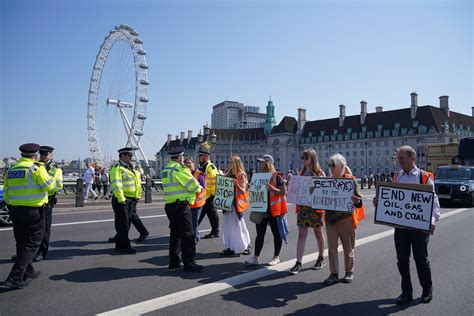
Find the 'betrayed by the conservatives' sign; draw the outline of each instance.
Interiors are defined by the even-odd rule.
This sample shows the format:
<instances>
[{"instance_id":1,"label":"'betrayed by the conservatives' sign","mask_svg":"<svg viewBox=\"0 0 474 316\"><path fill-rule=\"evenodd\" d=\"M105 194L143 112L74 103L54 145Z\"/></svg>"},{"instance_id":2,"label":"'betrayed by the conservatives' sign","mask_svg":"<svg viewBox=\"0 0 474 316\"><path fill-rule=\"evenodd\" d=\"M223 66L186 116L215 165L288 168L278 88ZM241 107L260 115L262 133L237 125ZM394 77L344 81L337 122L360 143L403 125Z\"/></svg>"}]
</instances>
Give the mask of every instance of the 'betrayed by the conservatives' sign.
<instances>
[{"instance_id":1,"label":"'betrayed by the conservatives' sign","mask_svg":"<svg viewBox=\"0 0 474 316\"><path fill-rule=\"evenodd\" d=\"M287 202L299 205L309 206L315 209L332 210L353 213L353 208L352 197L355 191L355 183L353 179L335 178L327 178L300 176L291 176L289 183L287 197Z\"/></svg>"},{"instance_id":2,"label":"'betrayed by the conservatives' sign","mask_svg":"<svg viewBox=\"0 0 474 316\"><path fill-rule=\"evenodd\" d=\"M412 184L399 184L383 183L377 186L377 204L375 212L375 223L399 227L408 228L425 231L430 231L434 194L430 185Z\"/></svg>"},{"instance_id":3,"label":"'betrayed by the conservatives' sign","mask_svg":"<svg viewBox=\"0 0 474 316\"><path fill-rule=\"evenodd\" d=\"M268 207L268 195L267 184L269 183L272 173L255 173L252 177L250 185L249 200L249 210L253 212L266 212Z\"/></svg>"},{"instance_id":4,"label":"'betrayed by the conservatives' sign","mask_svg":"<svg viewBox=\"0 0 474 316\"><path fill-rule=\"evenodd\" d=\"M214 204L216 208L230 211L231 207L234 197L234 180L233 178L217 175L216 182L216 193L214 199Z\"/></svg>"}]
</instances>

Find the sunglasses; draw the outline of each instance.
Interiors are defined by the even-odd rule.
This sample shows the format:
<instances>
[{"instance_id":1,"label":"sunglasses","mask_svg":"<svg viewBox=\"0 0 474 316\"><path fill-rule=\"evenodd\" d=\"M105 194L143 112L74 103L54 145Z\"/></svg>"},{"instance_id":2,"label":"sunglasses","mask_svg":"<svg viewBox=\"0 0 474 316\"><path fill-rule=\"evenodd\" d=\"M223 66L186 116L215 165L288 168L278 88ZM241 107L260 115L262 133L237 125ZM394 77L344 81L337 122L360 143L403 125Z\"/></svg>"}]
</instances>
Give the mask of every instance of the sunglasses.
<instances>
[{"instance_id":1,"label":"sunglasses","mask_svg":"<svg viewBox=\"0 0 474 316\"><path fill-rule=\"evenodd\" d=\"M332 163L333 164L329 163L328 166L328 167L332 168L336 167L336 164Z\"/></svg>"},{"instance_id":2,"label":"sunglasses","mask_svg":"<svg viewBox=\"0 0 474 316\"><path fill-rule=\"evenodd\" d=\"M301 160L308 160L311 158L308 156L303 155L302 157L301 155Z\"/></svg>"}]
</instances>

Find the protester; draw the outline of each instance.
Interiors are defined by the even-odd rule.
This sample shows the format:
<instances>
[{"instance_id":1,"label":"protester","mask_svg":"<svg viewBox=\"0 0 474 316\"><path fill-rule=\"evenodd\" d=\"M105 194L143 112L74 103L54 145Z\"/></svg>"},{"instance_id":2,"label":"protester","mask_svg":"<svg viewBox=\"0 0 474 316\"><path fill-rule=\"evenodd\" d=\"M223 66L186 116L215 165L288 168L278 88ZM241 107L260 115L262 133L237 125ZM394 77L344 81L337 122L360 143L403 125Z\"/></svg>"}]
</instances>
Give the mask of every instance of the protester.
<instances>
[{"instance_id":1,"label":"protester","mask_svg":"<svg viewBox=\"0 0 474 316\"><path fill-rule=\"evenodd\" d=\"M273 266L281 262L279 257L282 245L282 238L287 237L280 234L278 222L283 220L283 218L288 211L285 196L286 192L284 182L280 174L275 170L273 157L270 155L264 155L260 158L258 158L259 164L259 171L262 173L271 173L272 175L267 187L268 191L268 207L266 213L262 214L262 218L260 223L256 224L257 237L255 243L255 255L244 261L249 264L259 264L259 258L264 242L267 227L269 224L274 238L274 256L268 265Z\"/></svg>"},{"instance_id":2,"label":"protester","mask_svg":"<svg viewBox=\"0 0 474 316\"><path fill-rule=\"evenodd\" d=\"M205 182L205 178L203 174L200 170L195 167L194 159L189 156L184 161L185 166L190 170L192 174L199 183L203 188L201 192L196 194L196 198L193 204L190 204L192 219L193 230L196 243L200 241L200 236L198 228L198 220L206 200Z\"/></svg>"},{"instance_id":3,"label":"protester","mask_svg":"<svg viewBox=\"0 0 474 316\"><path fill-rule=\"evenodd\" d=\"M243 216L249 204L247 189L248 182L244 167L239 156L235 155L230 157L226 177L230 177L234 179L234 199L230 211L223 211L223 237L225 249L221 253L222 256L231 256L238 252L248 256L251 252L250 244L251 244L250 236Z\"/></svg>"},{"instance_id":4,"label":"protester","mask_svg":"<svg viewBox=\"0 0 474 316\"><path fill-rule=\"evenodd\" d=\"M308 232L308 228L313 228L314 233L317 243L319 255L317 260L312 269L317 270L322 269L326 264L323 257L324 249L324 236L322 231L323 225L324 210L315 210L308 206L296 205L298 233L296 264L290 269L290 274L295 275L302 270L302 261ZM320 167L316 152L313 148L304 150L301 158L303 162L303 166L300 172L300 176L310 176L325 177L325 173Z\"/></svg>"},{"instance_id":5,"label":"protester","mask_svg":"<svg viewBox=\"0 0 474 316\"><path fill-rule=\"evenodd\" d=\"M350 169L347 165L346 160L341 154L335 154L330 157L329 162L331 177L338 178L352 178L354 182L355 192L352 198L354 209L353 213L326 210L326 228L328 243L328 247L330 270L330 276L324 282L325 285L332 285L339 281L338 271L339 273L338 250L338 241L340 238L343 249L344 257L345 275L343 279L343 283L352 283L354 274L354 252L355 246L356 230L359 221L365 217L362 199L357 187L357 183L354 178Z\"/></svg>"},{"instance_id":6,"label":"protester","mask_svg":"<svg viewBox=\"0 0 474 316\"><path fill-rule=\"evenodd\" d=\"M410 259L411 249L413 249L413 256L416 264L417 272L422 290L421 303L429 303L433 297L433 288L430 264L428 257L428 245L430 234L434 234L435 224L440 219L440 207L439 200L436 193L434 193L433 211L431 221L431 229L430 233L411 229L399 228L395 228L394 239L397 256L397 264L399 272L401 276L401 284L402 294L397 298L396 303L402 305L409 303L413 298L413 290L410 273ZM420 169L416 165L416 152L411 146L402 146L398 151L397 155L400 171L394 177L394 183L410 183L427 184L432 186L435 192L433 179L433 174ZM377 198L374 198L374 206L377 206Z\"/></svg>"},{"instance_id":7,"label":"protester","mask_svg":"<svg viewBox=\"0 0 474 316\"><path fill-rule=\"evenodd\" d=\"M101 169L100 167L96 167L94 171L94 177L93 179L92 190L98 194L99 197L100 195L101 189L102 187L100 173L101 173Z\"/></svg>"}]
</instances>

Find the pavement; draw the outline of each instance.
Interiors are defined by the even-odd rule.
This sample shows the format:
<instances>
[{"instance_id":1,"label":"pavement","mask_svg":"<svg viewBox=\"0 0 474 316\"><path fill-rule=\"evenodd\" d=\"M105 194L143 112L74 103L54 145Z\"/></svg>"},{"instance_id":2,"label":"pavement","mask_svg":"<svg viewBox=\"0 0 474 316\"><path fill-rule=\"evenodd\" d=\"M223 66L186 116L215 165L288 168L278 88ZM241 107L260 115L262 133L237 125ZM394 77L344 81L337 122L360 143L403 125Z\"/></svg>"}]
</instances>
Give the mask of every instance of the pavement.
<instances>
[{"instance_id":1,"label":"pavement","mask_svg":"<svg viewBox=\"0 0 474 316\"><path fill-rule=\"evenodd\" d=\"M88 204L83 208L67 207L55 210L50 251L46 260L34 265L43 274L23 290L12 290L0 285L0 315L90 315L103 313L117 315L313 315L317 314L386 315L390 314L403 315L474 315L473 230L473 208L457 205L442 209L442 217L430 241L429 249L434 285L434 300L429 304L421 304L419 300L421 293L414 262L411 266L415 300L410 304L402 307L395 305L395 299L400 293L400 278L397 270L392 227L373 224L374 210L370 202L376 192L364 190L367 217L358 228L355 255L355 278L352 284L339 283L328 288L322 283L329 274L328 266L317 272L311 269L317 256L315 238L308 234L303 271L293 277L287 273L295 261L297 234L296 217L291 209L288 217L290 229L289 244L283 246L280 264L274 267L263 265L249 267L243 263L246 256L222 257L218 254L223 248L222 238L202 240L197 245L197 261L206 267L200 274L181 271L167 272L169 230L163 202L158 199L150 204L139 203L138 211L151 236L141 244L136 244L137 255L119 255L113 251L114 245L107 242L108 238L114 235L113 212L109 204ZM5 280L12 265L10 257L14 252L13 232L9 226L0 229L0 280ZM264 247L261 255L262 263L270 261L273 253L272 235L268 227ZM249 222L247 213L246 222L253 242L256 236L254 223ZM209 220L205 219L200 228L202 234L209 232ZM130 233L131 238L139 237L133 226ZM343 261L340 253L340 268L343 272Z\"/></svg>"}]
</instances>

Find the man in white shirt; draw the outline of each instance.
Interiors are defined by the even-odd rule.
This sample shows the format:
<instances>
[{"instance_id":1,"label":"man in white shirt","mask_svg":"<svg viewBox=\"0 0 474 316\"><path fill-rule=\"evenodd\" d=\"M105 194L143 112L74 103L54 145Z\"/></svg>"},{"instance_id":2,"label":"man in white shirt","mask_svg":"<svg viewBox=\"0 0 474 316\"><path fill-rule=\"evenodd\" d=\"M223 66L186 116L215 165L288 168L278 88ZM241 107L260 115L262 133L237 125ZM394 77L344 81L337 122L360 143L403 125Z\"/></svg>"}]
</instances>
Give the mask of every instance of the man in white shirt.
<instances>
[{"instance_id":1,"label":"man in white shirt","mask_svg":"<svg viewBox=\"0 0 474 316\"><path fill-rule=\"evenodd\" d=\"M413 249L413 256L415 260L419 282L423 289L421 300L422 303L428 303L432 300L433 292L430 264L428 257L428 245L430 234L434 233L436 223L440 217L440 204L437 196L434 192L434 198L430 232L425 232L416 230L400 228L395 228L394 238L397 255L397 264L402 279L401 282L402 293L397 299L396 304L401 305L409 303L413 298L413 289L410 274L410 259L411 249ZM432 174L420 169L415 165L416 153L412 147L408 146L403 146L398 150L397 157L401 169L395 176L394 182L399 183L408 183L427 184L432 186L434 191L434 182L432 178ZM378 200L374 197L374 206Z\"/></svg>"},{"instance_id":2,"label":"man in white shirt","mask_svg":"<svg viewBox=\"0 0 474 316\"><path fill-rule=\"evenodd\" d=\"M84 201L87 201L89 191L91 192L94 198L94 200L98 200L98 196L92 188L92 185L94 181L95 169L91 166L90 162L86 162L86 169L84 172L83 178L84 182Z\"/></svg>"}]
</instances>

